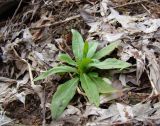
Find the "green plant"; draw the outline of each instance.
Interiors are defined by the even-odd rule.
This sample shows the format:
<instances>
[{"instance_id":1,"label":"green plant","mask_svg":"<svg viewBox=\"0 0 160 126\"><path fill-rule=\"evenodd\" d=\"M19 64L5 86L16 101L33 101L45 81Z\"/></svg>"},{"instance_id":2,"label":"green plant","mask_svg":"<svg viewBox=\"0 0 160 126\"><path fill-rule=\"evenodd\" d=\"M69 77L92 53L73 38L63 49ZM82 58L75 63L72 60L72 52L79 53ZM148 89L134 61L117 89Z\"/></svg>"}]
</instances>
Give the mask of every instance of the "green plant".
<instances>
[{"instance_id":1,"label":"green plant","mask_svg":"<svg viewBox=\"0 0 160 126\"><path fill-rule=\"evenodd\" d=\"M100 59L105 57L105 56L110 54L119 44L118 42L115 42L109 45L98 51L96 51L97 49L98 43L94 41L88 43L88 41L84 42L82 37L78 31L72 29L72 47L73 53L75 57L75 61L67 54L60 54L59 56L59 60L69 65L63 65L57 66L48 70L40 75L40 76L34 79L34 81L44 79L50 75L52 75L58 73L72 73L73 78L58 87L57 90L53 96L51 106L52 117L56 119L61 115L75 94L76 92L77 87L81 87L84 91L89 101L97 106L99 106L100 101L99 96L100 93L110 93L116 90L109 84L100 77L99 78L98 73L94 72L93 73L93 68L104 69L123 69L128 67L132 65L128 63L114 58L109 58L102 61L100 61Z\"/></svg>"}]
</instances>

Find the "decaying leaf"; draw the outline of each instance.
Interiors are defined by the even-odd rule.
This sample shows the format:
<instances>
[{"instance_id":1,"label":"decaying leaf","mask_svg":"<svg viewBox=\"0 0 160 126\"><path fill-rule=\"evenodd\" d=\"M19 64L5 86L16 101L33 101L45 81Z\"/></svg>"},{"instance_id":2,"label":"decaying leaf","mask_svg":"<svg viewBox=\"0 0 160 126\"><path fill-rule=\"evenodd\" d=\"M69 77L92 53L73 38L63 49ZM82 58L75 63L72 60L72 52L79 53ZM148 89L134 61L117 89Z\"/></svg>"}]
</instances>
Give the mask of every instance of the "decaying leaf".
<instances>
[{"instance_id":1,"label":"decaying leaf","mask_svg":"<svg viewBox=\"0 0 160 126\"><path fill-rule=\"evenodd\" d=\"M127 119L132 119L134 115L133 116L132 108L129 106L118 103L117 104L117 108L121 117L120 120L120 121L125 122L129 120Z\"/></svg>"},{"instance_id":2,"label":"decaying leaf","mask_svg":"<svg viewBox=\"0 0 160 126\"><path fill-rule=\"evenodd\" d=\"M155 53L151 51L153 50L150 50L145 47L144 46L144 50L147 58L149 62L147 71L152 87L155 94L159 94L160 92L160 65L159 65L157 60L154 54Z\"/></svg>"},{"instance_id":3,"label":"decaying leaf","mask_svg":"<svg viewBox=\"0 0 160 126\"><path fill-rule=\"evenodd\" d=\"M41 101L41 109L48 110L39 116L34 116L41 119L34 120L36 126L39 121L41 125L43 114L43 122L50 120L50 116L48 113L50 98L59 82L65 80L66 76L56 76L48 77L45 81L34 83L33 78L47 69L58 65L57 56L59 52L64 53L68 52L72 56L70 44L65 43L70 43L71 40L66 40L65 35L73 28L80 30L88 41L96 39L99 45L98 50L102 48L106 45L115 41L121 41L121 43L117 50L108 58L115 56L120 59L131 63L134 66L128 70L115 72L114 70L108 73L109 72L104 71L104 76L111 74L112 85L117 87L118 92L114 92L110 95L104 95L100 94L100 107L96 107L87 103L77 95L73 101L73 105L68 106L58 121L52 121L50 126L55 125L59 126L66 125L84 125L89 126L102 125L126 125L131 122L131 125L138 125L137 121L141 125L160 125L160 102L155 98L156 103L150 100L150 97L158 97L160 90L160 24L159 11L160 9L158 0L151 1L147 0L136 1L132 0L77 0L43 0L39 3L38 0L32 0L21 7L17 14L12 17L5 14L6 18L1 17L0 24L0 106L1 110L0 115L0 125L6 125L13 120L6 116L3 110L10 103L17 101L19 101L26 105L26 96L29 94L37 93ZM141 95L145 92L150 96L146 101L144 97L140 101L140 103L136 103L136 100L128 101L131 97L129 93L137 92ZM73 15L79 17L79 12L84 21L78 19L67 22L64 20L70 18ZM100 92L106 92L106 85L100 84L104 87L99 87ZM54 22L58 22L58 25L51 26ZM88 57L91 57L93 52L89 52ZM27 113L28 111L27 105L24 109ZM74 62L67 60L73 66ZM123 97L127 97L128 99L124 101ZM89 27L84 26L84 22L89 26ZM62 60L66 60L66 57L62 57ZM32 111L35 112L40 108L36 108L37 109ZM103 54L108 52L105 49ZM63 19L65 23L60 23ZM75 49L74 53L79 53ZM102 110L101 106L106 106ZM4 12L3 11L2 7L0 13ZM97 81L96 85L100 86ZM48 83L50 83L50 87L48 87ZM92 47L95 48L96 44ZM81 57L79 54L76 56ZM126 91L129 91L127 95Z\"/></svg>"},{"instance_id":4,"label":"decaying leaf","mask_svg":"<svg viewBox=\"0 0 160 126\"><path fill-rule=\"evenodd\" d=\"M91 105L88 105L84 114L84 117L88 117L89 115L96 116L96 119L93 120L87 123L87 125L95 124L102 125L106 125L110 124L111 125L120 123L129 121L133 121L134 123L134 120L145 122L147 118L148 119L150 120L154 119L157 120L159 119L160 109L159 104L160 106L160 103L159 102L154 104L154 109L151 105L150 102L146 102L148 103L139 103L135 105L131 106L125 105L119 103L115 104L113 104L107 109L105 109L97 108ZM157 122L159 124L158 120Z\"/></svg>"},{"instance_id":5,"label":"decaying leaf","mask_svg":"<svg viewBox=\"0 0 160 126\"><path fill-rule=\"evenodd\" d=\"M13 120L6 116L4 111L0 111L0 124L1 126L6 125L11 122L13 121Z\"/></svg>"}]
</instances>

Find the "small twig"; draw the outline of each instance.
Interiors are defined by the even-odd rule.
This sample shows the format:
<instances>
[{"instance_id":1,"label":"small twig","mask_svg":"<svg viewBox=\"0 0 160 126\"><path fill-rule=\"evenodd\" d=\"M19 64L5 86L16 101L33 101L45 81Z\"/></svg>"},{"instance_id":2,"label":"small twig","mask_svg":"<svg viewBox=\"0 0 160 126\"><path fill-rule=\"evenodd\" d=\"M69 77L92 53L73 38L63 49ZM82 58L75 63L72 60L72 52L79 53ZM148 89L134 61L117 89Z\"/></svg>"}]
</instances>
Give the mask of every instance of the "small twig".
<instances>
[{"instance_id":1,"label":"small twig","mask_svg":"<svg viewBox=\"0 0 160 126\"><path fill-rule=\"evenodd\" d=\"M127 6L137 4L144 2L147 2L149 0L139 0L141 1L129 2L125 4L119 5L112 8L118 8Z\"/></svg>"},{"instance_id":2,"label":"small twig","mask_svg":"<svg viewBox=\"0 0 160 126\"><path fill-rule=\"evenodd\" d=\"M150 14L151 14L149 10L142 4L141 4L144 9Z\"/></svg>"},{"instance_id":3,"label":"small twig","mask_svg":"<svg viewBox=\"0 0 160 126\"><path fill-rule=\"evenodd\" d=\"M148 3L158 7L160 8L160 4L157 3L157 4L153 2L149 1L147 1Z\"/></svg>"},{"instance_id":4,"label":"small twig","mask_svg":"<svg viewBox=\"0 0 160 126\"><path fill-rule=\"evenodd\" d=\"M82 95L85 96L87 95L78 88L80 87L77 87L77 92Z\"/></svg>"},{"instance_id":5,"label":"small twig","mask_svg":"<svg viewBox=\"0 0 160 126\"><path fill-rule=\"evenodd\" d=\"M42 87L39 85L35 85L33 80L33 76L31 68L31 65L24 59L21 60L23 61L28 65L28 69L31 83L31 86L36 93L37 93L41 100L41 106L42 110L43 118L42 126L45 126L46 125L45 114L46 110L46 106L44 105L46 105L45 92L45 87L43 90Z\"/></svg>"},{"instance_id":6,"label":"small twig","mask_svg":"<svg viewBox=\"0 0 160 126\"><path fill-rule=\"evenodd\" d=\"M13 15L11 19L11 23L13 19L17 13L23 1L24 0L21 0L19 4L18 5L18 6Z\"/></svg>"},{"instance_id":7,"label":"small twig","mask_svg":"<svg viewBox=\"0 0 160 126\"><path fill-rule=\"evenodd\" d=\"M43 94L43 98L44 102L42 110L42 115L43 115L42 119L43 117L42 126L44 126L46 125L46 115L45 117L46 109L46 101L45 90L45 86L44 84Z\"/></svg>"},{"instance_id":8,"label":"small twig","mask_svg":"<svg viewBox=\"0 0 160 126\"><path fill-rule=\"evenodd\" d=\"M61 24L72 20L76 19L80 17L80 15L75 15L77 16L73 16L65 19L65 20L54 22L53 24L43 25L36 27L29 28L32 29L36 29L34 30L43 28L48 27L49 27Z\"/></svg>"},{"instance_id":9,"label":"small twig","mask_svg":"<svg viewBox=\"0 0 160 126\"><path fill-rule=\"evenodd\" d=\"M29 77L30 75L31 87L37 86L34 84L33 77L31 67L29 63L24 59L20 59L27 64L28 67Z\"/></svg>"},{"instance_id":10,"label":"small twig","mask_svg":"<svg viewBox=\"0 0 160 126\"><path fill-rule=\"evenodd\" d=\"M9 20L8 28L7 27L5 32L8 30L9 27L10 29L12 21L15 16L17 13L23 1L24 0L20 0L20 1L17 8L16 9L10 21Z\"/></svg>"}]
</instances>

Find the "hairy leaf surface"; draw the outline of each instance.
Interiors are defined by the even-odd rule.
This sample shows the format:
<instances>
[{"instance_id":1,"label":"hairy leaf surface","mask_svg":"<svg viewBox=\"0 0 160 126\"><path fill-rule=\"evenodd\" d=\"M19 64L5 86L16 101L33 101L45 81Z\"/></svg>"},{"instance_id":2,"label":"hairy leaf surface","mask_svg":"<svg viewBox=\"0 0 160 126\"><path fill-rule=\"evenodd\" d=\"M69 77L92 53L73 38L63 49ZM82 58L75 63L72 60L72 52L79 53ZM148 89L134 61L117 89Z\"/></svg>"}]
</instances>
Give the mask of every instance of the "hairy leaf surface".
<instances>
[{"instance_id":1,"label":"hairy leaf surface","mask_svg":"<svg viewBox=\"0 0 160 126\"><path fill-rule=\"evenodd\" d=\"M116 89L115 89L111 86L112 85L104 81L101 77L97 77L90 75L90 77L95 83L99 91L99 93L111 93L116 91Z\"/></svg>"},{"instance_id":2,"label":"hairy leaf surface","mask_svg":"<svg viewBox=\"0 0 160 126\"><path fill-rule=\"evenodd\" d=\"M71 65L76 66L76 62L73 60L72 59L68 54L59 54L59 60L63 62L65 62Z\"/></svg>"},{"instance_id":3,"label":"hairy leaf surface","mask_svg":"<svg viewBox=\"0 0 160 126\"><path fill-rule=\"evenodd\" d=\"M63 84L60 85L55 93L52 98L52 99L51 107L52 117L56 119L62 114L64 110L67 106L75 94L77 85L78 85L78 80L80 79L76 78L74 78L68 81Z\"/></svg>"},{"instance_id":4,"label":"hairy leaf surface","mask_svg":"<svg viewBox=\"0 0 160 126\"><path fill-rule=\"evenodd\" d=\"M90 67L95 67L101 69L123 69L131 66L131 64L124 61L113 58L109 58L101 62L93 63L89 64Z\"/></svg>"},{"instance_id":5,"label":"hairy leaf surface","mask_svg":"<svg viewBox=\"0 0 160 126\"><path fill-rule=\"evenodd\" d=\"M36 78L33 80L36 81L44 79L49 76L57 73L71 72L77 73L77 69L69 66L59 66L52 68L46 71Z\"/></svg>"},{"instance_id":6,"label":"hairy leaf surface","mask_svg":"<svg viewBox=\"0 0 160 126\"><path fill-rule=\"evenodd\" d=\"M90 42L89 45L89 49L87 55L88 58L92 58L96 51L98 44L98 42L92 41L94 42Z\"/></svg>"},{"instance_id":7,"label":"hairy leaf surface","mask_svg":"<svg viewBox=\"0 0 160 126\"><path fill-rule=\"evenodd\" d=\"M90 102L96 104L94 105L99 106L100 101L99 94L98 90L94 82L95 81L93 81L85 74L84 74L80 76L81 85L85 92Z\"/></svg>"},{"instance_id":8,"label":"hairy leaf surface","mask_svg":"<svg viewBox=\"0 0 160 126\"><path fill-rule=\"evenodd\" d=\"M112 52L118 47L119 43L120 42L114 42L112 43L98 51L96 53L93 57L95 59L100 59L108 55Z\"/></svg>"},{"instance_id":9,"label":"hairy leaf surface","mask_svg":"<svg viewBox=\"0 0 160 126\"><path fill-rule=\"evenodd\" d=\"M77 61L82 59L83 57L83 52L84 42L82 37L80 33L77 31L73 29L71 30L72 32L72 50L76 60L77 60Z\"/></svg>"}]
</instances>

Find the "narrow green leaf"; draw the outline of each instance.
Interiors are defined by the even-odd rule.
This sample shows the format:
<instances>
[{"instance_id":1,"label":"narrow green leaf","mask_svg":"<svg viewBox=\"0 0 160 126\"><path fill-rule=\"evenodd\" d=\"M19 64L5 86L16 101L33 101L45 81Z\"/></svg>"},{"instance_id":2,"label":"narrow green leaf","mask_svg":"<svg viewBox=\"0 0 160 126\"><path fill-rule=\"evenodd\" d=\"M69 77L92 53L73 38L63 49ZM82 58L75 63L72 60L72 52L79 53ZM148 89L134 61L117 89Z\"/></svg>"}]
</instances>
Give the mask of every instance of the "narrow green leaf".
<instances>
[{"instance_id":1,"label":"narrow green leaf","mask_svg":"<svg viewBox=\"0 0 160 126\"><path fill-rule=\"evenodd\" d=\"M98 77L98 73L94 72L90 72L86 74L90 77Z\"/></svg>"},{"instance_id":2,"label":"narrow green leaf","mask_svg":"<svg viewBox=\"0 0 160 126\"><path fill-rule=\"evenodd\" d=\"M97 59L92 59L93 63L99 63L101 61Z\"/></svg>"},{"instance_id":3,"label":"narrow green leaf","mask_svg":"<svg viewBox=\"0 0 160 126\"><path fill-rule=\"evenodd\" d=\"M62 114L64 110L67 106L75 94L76 90L76 88L78 84L79 79L77 78L73 78L75 79L72 79L66 82L58 87L56 92L55 93L52 98L51 107L51 109L52 117L56 119Z\"/></svg>"},{"instance_id":4,"label":"narrow green leaf","mask_svg":"<svg viewBox=\"0 0 160 126\"><path fill-rule=\"evenodd\" d=\"M96 85L99 91L99 93L111 93L116 91L116 89L115 89L111 86L112 85L106 82L100 77L96 77L90 74L90 78L92 79L92 82L93 80Z\"/></svg>"},{"instance_id":5,"label":"narrow green leaf","mask_svg":"<svg viewBox=\"0 0 160 126\"><path fill-rule=\"evenodd\" d=\"M93 63L91 63L90 62L89 67L95 67L101 69L123 69L131 66L131 64L124 61L113 58L109 58L101 62Z\"/></svg>"},{"instance_id":6,"label":"narrow green leaf","mask_svg":"<svg viewBox=\"0 0 160 126\"><path fill-rule=\"evenodd\" d=\"M49 76L54 74L59 73L72 72L77 73L77 69L69 66L57 66L53 68L52 68L41 74L41 75L34 79L34 81L36 81L44 79Z\"/></svg>"},{"instance_id":7,"label":"narrow green leaf","mask_svg":"<svg viewBox=\"0 0 160 126\"><path fill-rule=\"evenodd\" d=\"M65 62L71 65L76 66L76 62L72 60L72 58L67 54L59 54L59 60L63 62Z\"/></svg>"},{"instance_id":8,"label":"narrow green leaf","mask_svg":"<svg viewBox=\"0 0 160 126\"><path fill-rule=\"evenodd\" d=\"M86 40L84 45L83 52L83 58L86 58L88 51L89 46L87 41Z\"/></svg>"},{"instance_id":9,"label":"narrow green leaf","mask_svg":"<svg viewBox=\"0 0 160 126\"><path fill-rule=\"evenodd\" d=\"M96 104L94 105L99 106L100 101L99 94L98 90L94 82L85 74L84 74L80 76L81 85L85 92L90 102Z\"/></svg>"},{"instance_id":10,"label":"narrow green leaf","mask_svg":"<svg viewBox=\"0 0 160 126\"><path fill-rule=\"evenodd\" d=\"M83 58L82 61L78 62L78 69L80 72L81 73L86 72L84 71L88 71L87 70L89 63L93 62L92 59L88 58Z\"/></svg>"},{"instance_id":11,"label":"narrow green leaf","mask_svg":"<svg viewBox=\"0 0 160 126\"><path fill-rule=\"evenodd\" d=\"M98 44L98 42L93 41L89 43L89 49L87 55L88 58L92 58L96 51Z\"/></svg>"},{"instance_id":12,"label":"narrow green leaf","mask_svg":"<svg viewBox=\"0 0 160 126\"><path fill-rule=\"evenodd\" d=\"M118 46L120 42L119 41L115 41L117 42L114 42L105 47L98 51L96 53L93 57L93 58L98 59L100 59L106 56L107 55L108 55L115 50Z\"/></svg>"},{"instance_id":13,"label":"narrow green leaf","mask_svg":"<svg viewBox=\"0 0 160 126\"><path fill-rule=\"evenodd\" d=\"M84 42L82 37L80 33L77 31L73 29L71 30L72 32L72 47L73 53L75 57L75 58L77 61L82 59L83 57L83 52Z\"/></svg>"}]
</instances>

